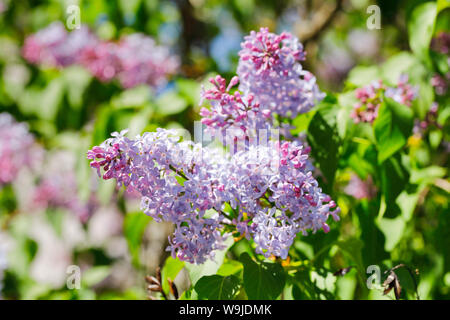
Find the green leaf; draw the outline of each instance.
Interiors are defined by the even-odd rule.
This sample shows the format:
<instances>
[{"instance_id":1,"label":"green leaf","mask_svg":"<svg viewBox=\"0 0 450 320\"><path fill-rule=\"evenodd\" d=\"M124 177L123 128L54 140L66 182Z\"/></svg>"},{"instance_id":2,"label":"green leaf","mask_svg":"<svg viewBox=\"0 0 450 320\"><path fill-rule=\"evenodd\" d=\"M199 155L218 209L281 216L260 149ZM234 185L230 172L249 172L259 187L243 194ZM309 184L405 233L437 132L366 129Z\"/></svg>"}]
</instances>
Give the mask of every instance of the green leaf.
<instances>
[{"instance_id":1,"label":"green leaf","mask_svg":"<svg viewBox=\"0 0 450 320\"><path fill-rule=\"evenodd\" d=\"M348 239L340 241L336 243L339 248L350 258L349 260L352 264L356 264L359 270L363 270L364 268L363 260L362 255L362 250L364 246L364 243L358 238L348 238Z\"/></svg>"},{"instance_id":2,"label":"green leaf","mask_svg":"<svg viewBox=\"0 0 450 320\"><path fill-rule=\"evenodd\" d=\"M323 269L319 269L320 274L309 269L305 269L295 273L295 276L291 278L294 284L292 288L292 295L295 300L318 300L322 299L329 300L336 299L330 290L330 288L334 285L335 277L334 277Z\"/></svg>"},{"instance_id":3,"label":"green leaf","mask_svg":"<svg viewBox=\"0 0 450 320\"><path fill-rule=\"evenodd\" d=\"M380 71L378 67L376 66L372 66L368 67L364 66L357 66L351 70L346 81L358 87L363 86L370 84L373 80L378 79L380 76Z\"/></svg>"},{"instance_id":4,"label":"green leaf","mask_svg":"<svg viewBox=\"0 0 450 320\"><path fill-rule=\"evenodd\" d=\"M200 84L196 81L192 79L185 79L181 78L176 80L176 85L179 92L181 96L183 96L188 103L192 105L197 106L199 102L200 98L201 89Z\"/></svg>"},{"instance_id":5,"label":"green leaf","mask_svg":"<svg viewBox=\"0 0 450 320\"><path fill-rule=\"evenodd\" d=\"M379 216L385 215L391 218L395 217L401 213L400 207L397 205L396 200L400 194L406 187L409 180L409 173L407 169L402 165L400 154L390 157L382 164L381 169L381 187L384 199L384 203L386 204L385 212L381 211Z\"/></svg>"},{"instance_id":6,"label":"green leaf","mask_svg":"<svg viewBox=\"0 0 450 320\"><path fill-rule=\"evenodd\" d=\"M336 121L336 108L332 105L327 105L316 112L308 127L308 141L312 149L312 157L318 161L320 169L326 179L325 192L329 192L332 187L338 163L338 158L340 142Z\"/></svg>"},{"instance_id":7,"label":"green leaf","mask_svg":"<svg viewBox=\"0 0 450 320\"><path fill-rule=\"evenodd\" d=\"M430 62L429 57L429 48L433 33L435 24L435 21L437 14L436 2L428 2L423 4L416 7L412 13L408 23L409 40L410 46L415 55L425 62L429 65Z\"/></svg>"},{"instance_id":8,"label":"green leaf","mask_svg":"<svg viewBox=\"0 0 450 320\"><path fill-rule=\"evenodd\" d=\"M421 119L425 118L426 115L431 105L435 99L434 89L431 85L429 81L425 81L423 80L419 82L419 87L418 98L414 101L413 105L415 112L419 115Z\"/></svg>"},{"instance_id":9,"label":"green leaf","mask_svg":"<svg viewBox=\"0 0 450 320\"><path fill-rule=\"evenodd\" d=\"M232 300L237 294L239 290L240 286L240 279L233 275L229 276L212 275L203 277L195 284L195 290L198 294L198 299L219 300Z\"/></svg>"},{"instance_id":10,"label":"green leaf","mask_svg":"<svg viewBox=\"0 0 450 320\"><path fill-rule=\"evenodd\" d=\"M217 272L218 275L227 276L231 275L235 275L242 271L243 267L243 266L240 262L233 260L229 260L221 266Z\"/></svg>"},{"instance_id":11,"label":"green leaf","mask_svg":"<svg viewBox=\"0 0 450 320\"><path fill-rule=\"evenodd\" d=\"M450 8L450 0L438 0L437 3L437 12L438 14L442 11L447 8Z\"/></svg>"},{"instance_id":12,"label":"green leaf","mask_svg":"<svg viewBox=\"0 0 450 320\"><path fill-rule=\"evenodd\" d=\"M401 52L395 55L390 58L382 65L381 70L383 79L386 80L392 84L396 84L402 74L409 73L409 70L418 63L417 58L409 52Z\"/></svg>"},{"instance_id":13,"label":"green leaf","mask_svg":"<svg viewBox=\"0 0 450 320\"><path fill-rule=\"evenodd\" d=\"M110 273L110 267L108 266L97 266L91 268L87 270L82 273L81 278L82 286L85 287L90 287L95 285L99 283L105 279Z\"/></svg>"},{"instance_id":14,"label":"green leaf","mask_svg":"<svg viewBox=\"0 0 450 320\"><path fill-rule=\"evenodd\" d=\"M86 89L89 85L92 79L91 74L85 69L81 67L77 66L73 66L63 70L63 74L69 103L72 108L76 110L80 110L83 105L83 96Z\"/></svg>"},{"instance_id":15,"label":"green leaf","mask_svg":"<svg viewBox=\"0 0 450 320\"><path fill-rule=\"evenodd\" d=\"M147 226L151 219L150 217L146 215L141 212L136 212L132 213L128 213L125 217L124 222L124 235L127 241L134 265L139 265L139 252L142 239L145 230Z\"/></svg>"},{"instance_id":16,"label":"green leaf","mask_svg":"<svg viewBox=\"0 0 450 320\"><path fill-rule=\"evenodd\" d=\"M389 98L385 98L385 101L380 105L377 118L374 122L373 126L378 152L378 159L379 163L383 162L403 147L406 143L412 129L413 123L413 113L408 107L400 104Z\"/></svg>"},{"instance_id":17,"label":"green leaf","mask_svg":"<svg viewBox=\"0 0 450 320\"><path fill-rule=\"evenodd\" d=\"M360 229L360 233L359 237L364 245L361 251L362 258L364 267L373 264L378 264L382 261L389 258L389 254L385 250L385 236L379 229L375 221L378 209L379 209L377 204L373 202L366 202L362 201L355 207L354 212L358 218Z\"/></svg>"},{"instance_id":18,"label":"green leaf","mask_svg":"<svg viewBox=\"0 0 450 320\"><path fill-rule=\"evenodd\" d=\"M175 259L170 256L166 259L164 266L161 271L162 281L162 286L165 292L169 291L168 279L175 280L175 279L178 274L183 268L185 264L184 262L178 259Z\"/></svg>"},{"instance_id":19,"label":"green leaf","mask_svg":"<svg viewBox=\"0 0 450 320\"><path fill-rule=\"evenodd\" d=\"M243 277L245 290L249 299L262 300L274 300L280 295L284 287L286 279L286 276L283 269L280 264L264 262L255 262L247 253L243 253L240 257L240 261L244 264L244 272Z\"/></svg>"},{"instance_id":20,"label":"green leaf","mask_svg":"<svg viewBox=\"0 0 450 320\"><path fill-rule=\"evenodd\" d=\"M162 94L156 101L157 113L164 116L168 115L177 114L185 110L188 106L187 101L182 97L174 90L170 90Z\"/></svg>"},{"instance_id":21,"label":"green leaf","mask_svg":"<svg viewBox=\"0 0 450 320\"><path fill-rule=\"evenodd\" d=\"M152 97L151 90L147 86L141 85L124 91L119 94L111 99L111 105L115 108L119 109L126 108L133 108L140 107L145 105L149 102Z\"/></svg>"}]
</instances>

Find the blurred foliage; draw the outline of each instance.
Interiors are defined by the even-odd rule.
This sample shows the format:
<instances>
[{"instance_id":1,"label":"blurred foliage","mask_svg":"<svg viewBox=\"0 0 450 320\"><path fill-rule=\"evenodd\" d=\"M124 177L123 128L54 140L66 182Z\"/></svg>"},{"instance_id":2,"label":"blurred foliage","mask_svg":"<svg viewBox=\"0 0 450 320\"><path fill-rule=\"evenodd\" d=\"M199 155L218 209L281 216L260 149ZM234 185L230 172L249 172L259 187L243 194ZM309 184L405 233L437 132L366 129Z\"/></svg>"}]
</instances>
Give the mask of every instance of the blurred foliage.
<instances>
[{"instance_id":1,"label":"blurred foliage","mask_svg":"<svg viewBox=\"0 0 450 320\"><path fill-rule=\"evenodd\" d=\"M0 112L9 112L19 121L27 122L40 143L49 150L65 150L76 156L76 172L80 196L86 201L94 193L103 207L114 204L123 220L118 242L108 238L100 245L88 240L71 245L68 224L73 224L83 234L96 233L89 221L81 223L70 217L70 213L47 209L43 219L47 227L43 230L35 212L20 210L16 195L22 191L10 185L0 189L0 222L3 232L13 239L15 248L9 255L2 296L7 299L142 299L146 297L144 275L155 273L154 261L162 267L162 289L168 293L171 286L167 280L176 280L182 299L394 299L394 292L383 295L382 282L388 277L383 272L401 263L418 272L411 275L404 267L395 270L402 288L401 299L416 299L415 280L421 299L450 299L450 225L448 168L450 100L448 96L437 96L429 81L435 73L447 74L448 67L442 57L430 50L430 41L439 31L450 31L450 6L448 0L430 1L350 0L346 1L270 0L178 0L174 1L146 0L14 1L2 1L6 8L0 15ZM228 243L227 249L217 253L215 261L199 266L189 265L167 256L165 234L161 245L149 257L145 253L152 244L152 220L139 211L138 205L108 182L88 183L94 174L85 158L86 150L108 138L111 132L129 128L131 136L162 127L186 128L192 134L194 121L198 119L200 86L211 76L220 73L229 78L236 66L239 44L245 33L265 25L273 31L290 31L304 40L308 58L304 66L316 74L321 88L327 91L326 99L312 111L293 120L295 134L305 131L317 167L321 171L320 184L342 208L340 223L332 223L330 232L298 236L287 260L259 260L246 239ZM145 86L124 90L115 82L104 84L95 79L83 68L76 66L60 70L41 68L27 64L19 53L25 37L56 20L66 21L66 7L74 3L81 7L81 22L87 24L103 39L117 39L123 34L142 32L171 47L182 59L181 71L163 88L155 90ZM412 83L419 86L419 96L410 109L387 98L373 127L367 124L355 125L349 116L355 100L354 90L377 79L393 84L402 73L407 73ZM63 254L62 282L53 283L42 280L37 269L45 241L35 233L52 231L66 249ZM357 199L343 192L353 173L364 181L370 176L377 191L372 199ZM415 119L423 119L434 101L439 103L438 127L433 127L420 135L411 134ZM82 270L81 290L69 290L66 286L65 264L80 265ZM312 35L307 32L320 17L315 16L321 9L338 5L338 10L324 27ZM366 29L367 8L372 3L381 7L382 30ZM372 275L367 268L377 264L382 272L374 289L369 290L365 281ZM116 255L110 247L114 247L126 244L127 255ZM335 277L335 271L352 266L346 273ZM45 272L52 274L52 264L44 264Z\"/></svg>"}]
</instances>

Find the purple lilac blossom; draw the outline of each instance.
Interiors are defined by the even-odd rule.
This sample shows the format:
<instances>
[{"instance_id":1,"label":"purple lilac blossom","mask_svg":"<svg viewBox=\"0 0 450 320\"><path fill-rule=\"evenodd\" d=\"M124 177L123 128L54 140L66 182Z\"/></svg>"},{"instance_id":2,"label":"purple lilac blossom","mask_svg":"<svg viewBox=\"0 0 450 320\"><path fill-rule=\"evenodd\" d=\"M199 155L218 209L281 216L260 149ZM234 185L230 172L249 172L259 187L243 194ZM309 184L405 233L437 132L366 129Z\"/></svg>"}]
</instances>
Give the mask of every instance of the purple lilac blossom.
<instances>
[{"instance_id":1,"label":"purple lilac blossom","mask_svg":"<svg viewBox=\"0 0 450 320\"><path fill-rule=\"evenodd\" d=\"M96 168L99 174L105 179L115 178L118 184L139 191L142 197L141 202L142 211L157 221L170 221L178 226L170 242L173 256L195 263L202 263L207 258L212 258L214 250L222 247L223 237L220 233L219 223L221 217L212 220L204 217L206 211L214 207L218 209L222 206L220 200L215 195L215 191L221 188L214 179L220 167L221 158L212 154L202 155L203 150L191 142L180 142L175 131L171 130L158 129L157 132L147 133L132 140L124 136L125 132L116 133L100 146L94 148L88 152L88 158L92 160L91 167ZM181 184L177 179L186 180ZM195 242L193 237L195 232Z\"/></svg>"},{"instance_id":2,"label":"purple lilac blossom","mask_svg":"<svg viewBox=\"0 0 450 320\"><path fill-rule=\"evenodd\" d=\"M430 108L427 112L424 119L423 120L417 119L415 119L415 121L413 129L414 134L418 135L419 136L423 136L424 132L431 126L433 126L442 129L440 125L439 125L437 121L438 115L439 106L437 102L433 102Z\"/></svg>"},{"instance_id":3,"label":"purple lilac blossom","mask_svg":"<svg viewBox=\"0 0 450 320\"><path fill-rule=\"evenodd\" d=\"M432 39L431 45L431 49L439 53L447 56L447 63L450 67L450 32L440 32L437 36ZM432 86L435 88L435 92L439 95L446 95L449 86L450 78L450 71L445 74L436 74L432 77L431 82Z\"/></svg>"},{"instance_id":4,"label":"purple lilac blossom","mask_svg":"<svg viewBox=\"0 0 450 320\"><path fill-rule=\"evenodd\" d=\"M371 123L378 117L378 110L383 100L383 96L391 98L397 102L410 107L413 100L416 99L418 90L417 88L408 83L408 78L406 75L402 75L399 80L396 87L390 87L386 85L380 80L374 81L369 85L355 90L355 96L360 101L356 103L350 115L356 123L362 122Z\"/></svg>"},{"instance_id":5,"label":"purple lilac blossom","mask_svg":"<svg viewBox=\"0 0 450 320\"><path fill-rule=\"evenodd\" d=\"M397 102L405 105L409 107L411 106L412 101L416 99L417 97L418 88L411 85L408 81L409 80L407 75L403 74L398 81L396 87L387 87L385 92L385 96L391 98Z\"/></svg>"},{"instance_id":6,"label":"purple lilac blossom","mask_svg":"<svg viewBox=\"0 0 450 320\"><path fill-rule=\"evenodd\" d=\"M67 32L64 26L61 22L55 22L33 35L26 38L23 49L23 56L30 62L36 64L41 64L56 67L65 67L74 64L77 60L79 56L86 47L95 47L98 41L96 37L90 32L88 28L84 26L71 32Z\"/></svg>"},{"instance_id":7,"label":"purple lilac blossom","mask_svg":"<svg viewBox=\"0 0 450 320\"><path fill-rule=\"evenodd\" d=\"M223 247L223 241L230 235L229 230L234 228L239 235L255 241L256 252L268 257L272 255L286 258L290 247L299 231L306 235L308 231L330 230L327 221L330 215L337 222L339 209L331 198L323 193L312 173L313 167L308 158L310 148L302 145L301 140L278 142L269 138L248 144L246 148L224 154L220 150L202 146L189 141L181 141L174 130L159 129L155 132L147 133L132 139L125 136L126 131L111 134L113 137L88 151L87 157L91 160L91 165L104 180L116 179L118 187L124 186L130 191L138 191L141 196L141 209L157 221L169 221L176 225L175 232L169 240L172 256L193 263L201 263L214 257L214 251ZM211 101L212 109L201 109L202 122L210 132L228 136L230 130L236 140L252 142L254 131L272 128L276 113L282 116L291 116L308 111L321 97L312 74L302 71L299 61L304 59L304 53L298 41L289 34L276 35L268 33L267 29L263 29L258 33L252 32L242 45L241 59L237 77L233 77L227 87L226 80L220 76L210 80L214 88L202 91L202 98ZM232 208L232 212L224 212L227 203ZM240 82L240 91L230 92Z\"/></svg>"},{"instance_id":8,"label":"purple lilac blossom","mask_svg":"<svg viewBox=\"0 0 450 320\"><path fill-rule=\"evenodd\" d=\"M165 84L168 76L175 73L179 66L178 58L170 54L169 49L164 46L158 46L153 39L142 34L135 34L124 36L119 42L99 40L85 25L68 33L61 22L55 22L34 34L27 37L22 50L24 58L31 63L35 64L61 68L76 64L80 64L89 70L93 76L103 82L108 82L117 78L124 88L130 88L142 84L147 84L153 87L158 87Z\"/></svg>"},{"instance_id":9,"label":"purple lilac blossom","mask_svg":"<svg viewBox=\"0 0 450 320\"><path fill-rule=\"evenodd\" d=\"M284 117L294 117L299 114L307 112L319 101L323 98L323 94L319 91L315 78L310 72L303 70L300 61L305 60L305 54L301 43L289 33L283 33L279 35L269 33L267 28L261 28L259 32L252 31L241 45L242 49L239 53L240 58L237 71L240 81L240 88L245 94L252 93L263 109L267 109Z\"/></svg>"},{"instance_id":10,"label":"purple lilac blossom","mask_svg":"<svg viewBox=\"0 0 450 320\"><path fill-rule=\"evenodd\" d=\"M323 193L309 170L308 155L304 148L294 143L285 142L281 145L272 142L268 145L251 146L249 150L243 150L233 155L219 156L217 150L211 149L189 142L180 142L174 131L160 129L156 132L147 133L134 139L125 138L124 133L116 133L101 145L87 152L92 165L104 179L114 178L121 185L138 190L142 196L141 209L157 221L171 221L178 227L170 240L170 246L173 256L194 263L202 263L208 258L212 258L215 250L222 247L223 241L228 235L222 232L225 224L238 225L240 231L249 232L251 237L256 240L258 252L285 257L295 235L300 231L306 235L308 230L316 231L322 229L327 232L329 228L326 222L330 214L337 221L339 209L331 198ZM271 230L263 225L258 227L258 220L265 221L260 212L267 212L267 205L280 212L278 216L270 215L270 224L280 227L274 236ZM234 208L246 213L247 220L259 216L255 221L235 219L230 220L224 212L225 203L229 203ZM207 218L205 214L209 209L215 209L216 214ZM270 243L262 245L262 239L270 239Z\"/></svg>"},{"instance_id":11,"label":"purple lilac blossom","mask_svg":"<svg viewBox=\"0 0 450 320\"><path fill-rule=\"evenodd\" d=\"M258 33L252 32L241 45L240 60L237 72L238 76L232 78L228 86L225 79L219 75L209 80L215 87L207 90L203 89L201 103L207 99L211 105L211 109L201 108L202 123L206 125L207 131L227 145L231 142L237 144L243 140L253 143L265 138L273 127L273 124L277 114L282 117L294 117L298 114L309 111L324 96L319 91L313 75L307 71L303 71L299 61L304 60L305 54L301 45L295 37L287 33L276 35L263 28ZM240 82L239 91L229 92Z\"/></svg>"},{"instance_id":12,"label":"purple lilac blossom","mask_svg":"<svg viewBox=\"0 0 450 320\"><path fill-rule=\"evenodd\" d=\"M161 46L157 46L153 39L142 34L134 34L126 36L120 41L119 46L118 55L120 59L122 68L118 76L123 87L128 88L141 84L148 84L154 87L158 87L165 83L168 75L175 73L179 66L179 61L175 56L171 56L168 48Z\"/></svg>"},{"instance_id":13,"label":"purple lilac blossom","mask_svg":"<svg viewBox=\"0 0 450 320\"><path fill-rule=\"evenodd\" d=\"M121 63L120 59L118 55L118 46L116 43L108 41L98 43L96 46L89 46L84 49L81 54L78 62L91 72L92 75L102 82L109 82L118 75L121 69Z\"/></svg>"},{"instance_id":14,"label":"purple lilac blossom","mask_svg":"<svg viewBox=\"0 0 450 320\"><path fill-rule=\"evenodd\" d=\"M228 86L226 84L226 80L220 76L215 77L209 80L215 86L211 89L207 90L202 89L200 105L205 100L210 101L212 109L203 108L199 111L202 118L201 122L206 125L207 131L214 136L216 136L226 145L225 139L242 140L254 140L257 136L258 131L263 129L270 130L271 111L267 109L262 110L258 102L254 102L254 96L250 94L242 96L240 92L236 90L233 95L228 92L239 82L239 78L236 76L232 78Z\"/></svg>"}]
</instances>

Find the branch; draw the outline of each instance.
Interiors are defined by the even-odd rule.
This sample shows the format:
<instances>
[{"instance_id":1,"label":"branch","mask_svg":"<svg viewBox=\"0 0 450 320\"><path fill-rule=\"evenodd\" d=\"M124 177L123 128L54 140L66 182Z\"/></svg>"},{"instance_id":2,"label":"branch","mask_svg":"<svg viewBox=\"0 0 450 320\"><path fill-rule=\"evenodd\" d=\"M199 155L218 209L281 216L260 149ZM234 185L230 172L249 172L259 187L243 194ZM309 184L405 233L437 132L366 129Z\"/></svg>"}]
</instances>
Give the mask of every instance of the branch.
<instances>
[{"instance_id":1,"label":"branch","mask_svg":"<svg viewBox=\"0 0 450 320\"><path fill-rule=\"evenodd\" d=\"M303 44L306 44L308 41L315 40L319 37L324 30L328 27L335 17L337 13L341 10L344 0L336 0L335 6L324 5L319 9L317 13L313 16L311 20L308 24L312 24L309 30L303 32L299 31L298 36Z\"/></svg>"}]
</instances>

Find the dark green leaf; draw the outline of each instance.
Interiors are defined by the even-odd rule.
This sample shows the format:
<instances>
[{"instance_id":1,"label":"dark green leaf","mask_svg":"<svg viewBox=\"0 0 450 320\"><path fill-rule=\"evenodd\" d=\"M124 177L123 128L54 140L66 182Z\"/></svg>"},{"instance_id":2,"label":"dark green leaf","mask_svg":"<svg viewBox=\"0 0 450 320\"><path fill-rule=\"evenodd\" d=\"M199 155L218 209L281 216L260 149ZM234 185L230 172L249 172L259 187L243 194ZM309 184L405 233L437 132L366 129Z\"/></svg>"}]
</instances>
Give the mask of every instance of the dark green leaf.
<instances>
[{"instance_id":1,"label":"dark green leaf","mask_svg":"<svg viewBox=\"0 0 450 320\"><path fill-rule=\"evenodd\" d=\"M240 283L239 279L235 276L228 276L212 275L203 277L195 284L195 289L198 294L198 299L219 300L231 300L235 297L238 292L240 287Z\"/></svg>"},{"instance_id":2,"label":"dark green leaf","mask_svg":"<svg viewBox=\"0 0 450 320\"><path fill-rule=\"evenodd\" d=\"M316 112L308 127L308 142L312 149L312 156L319 164L320 169L326 179L326 183L324 186L325 192L329 192L333 185L335 174L337 168L340 140L337 129L336 120L336 109L331 105L327 105Z\"/></svg>"},{"instance_id":3,"label":"dark green leaf","mask_svg":"<svg viewBox=\"0 0 450 320\"><path fill-rule=\"evenodd\" d=\"M286 277L283 268L278 263L259 262L255 262L247 253L243 253L240 257L240 261L244 264L244 273L243 277L245 290L249 299L263 300L266 299L276 299L281 293L284 287Z\"/></svg>"},{"instance_id":4,"label":"dark green leaf","mask_svg":"<svg viewBox=\"0 0 450 320\"><path fill-rule=\"evenodd\" d=\"M406 143L412 129L413 121L413 113L408 107L400 104L389 98L385 98L385 101L379 106L378 116L373 125L375 138L376 140L378 152L378 158L379 164L383 162L403 147Z\"/></svg>"}]
</instances>

